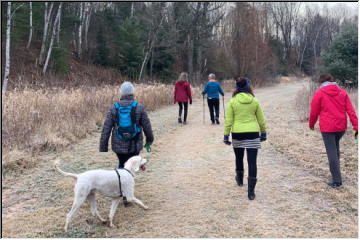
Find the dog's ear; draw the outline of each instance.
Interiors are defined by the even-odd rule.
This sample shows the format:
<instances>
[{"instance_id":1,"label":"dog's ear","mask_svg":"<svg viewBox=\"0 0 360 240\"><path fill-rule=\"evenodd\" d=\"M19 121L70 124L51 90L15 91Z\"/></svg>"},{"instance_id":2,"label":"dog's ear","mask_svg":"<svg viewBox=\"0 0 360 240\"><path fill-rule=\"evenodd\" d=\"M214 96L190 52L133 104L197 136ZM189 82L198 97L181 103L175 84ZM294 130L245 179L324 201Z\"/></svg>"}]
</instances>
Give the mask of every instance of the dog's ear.
<instances>
[{"instance_id":1,"label":"dog's ear","mask_svg":"<svg viewBox=\"0 0 360 240\"><path fill-rule=\"evenodd\" d=\"M137 156L135 157L134 158L132 163L132 167L135 172L138 172L141 164L141 159L142 161L141 157Z\"/></svg>"}]
</instances>

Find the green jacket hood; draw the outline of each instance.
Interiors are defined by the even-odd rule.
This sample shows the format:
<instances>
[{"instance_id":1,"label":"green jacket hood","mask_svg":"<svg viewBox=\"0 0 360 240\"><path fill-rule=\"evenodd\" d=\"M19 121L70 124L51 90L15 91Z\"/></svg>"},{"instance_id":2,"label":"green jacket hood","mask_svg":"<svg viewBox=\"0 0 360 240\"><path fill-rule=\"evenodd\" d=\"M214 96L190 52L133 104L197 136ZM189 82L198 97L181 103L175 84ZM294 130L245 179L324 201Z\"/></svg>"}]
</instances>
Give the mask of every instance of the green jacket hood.
<instances>
[{"instance_id":1,"label":"green jacket hood","mask_svg":"<svg viewBox=\"0 0 360 240\"><path fill-rule=\"evenodd\" d=\"M243 104L249 104L253 102L254 98L251 94L245 93L238 93L235 97L236 101L237 101Z\"/></svg>"}]
</instances>

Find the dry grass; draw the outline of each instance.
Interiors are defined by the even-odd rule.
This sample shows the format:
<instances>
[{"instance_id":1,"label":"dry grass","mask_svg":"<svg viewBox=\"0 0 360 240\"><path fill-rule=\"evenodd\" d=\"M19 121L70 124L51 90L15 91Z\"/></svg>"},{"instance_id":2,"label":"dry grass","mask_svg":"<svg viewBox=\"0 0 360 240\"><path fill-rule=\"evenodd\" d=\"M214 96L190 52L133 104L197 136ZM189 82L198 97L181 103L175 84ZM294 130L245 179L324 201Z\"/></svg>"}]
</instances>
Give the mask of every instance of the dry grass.
<instances>
[{"instance_id":1,"label":"dry grass","mask_svg":"<svg viewBox=\"0 0 360 240\"><path fill-rule=\"evenodd\" d=\"M324 182L323 167L327 177L329 173L325 156L317 151L323 148L318 132L305 131L307 126L299 121L293 107L295 93L301 86L292 84L257 90L257 95L263 106L269 129L269 139L265 142L259 154L257 196L255 201L248 201L246 184L240 188L234 182L234 155L231 147L224 146L221 140L222 125L211 126L208 119L206 123L202 124L202 104L198 99L189 109L189 124L185 126L176 122L177 106L163 108L150 114L155 132L161 132L153 146L153 151L145 157L150 158L147 170L136 175L136 195L149 206L151 210L145 211L135 206L125 208L120 204L115 216L115 229L101 224L91 216L88 204L83 205L71 224L69 233L63 233L65 217L72 205L74 180L55 173L51 166L44 161L38 167L27 170L26 175L10 176L5 179L3 195L4 219L2 234L6 237L75 237L160 238L191 237L204 238L285 238L336 238L344 237L353 238L358 235L357 221L357 193L356 180L352 186L347 179L343 188L337 190L329 188ZM117 161L113 153L100 153L93 147L98 145L99 131L97 135L85 139L71 149L61 152L58 157L64 170L78 173L86 170L103 168L111 170ZM101 215L107 216L111 200L99 195L98 207ZM272 145L286 154L279 154ZM225 100L229 100L229 93Z\"/></svg>"},{"instance_id":2,"label":"dry grass","mask_svg":"<svg viewBox=\"0 0 360 240\"><path fill-rule=\"evenodd\" d=\"M311 79L306 79L306 81L303 86L301 90L296 94L295 107L298 113L298 115L301 121L307 121L309 116L310 110L310 106L312 98L315 92L318 88L318 84L313 81L309 80ZM353 104L356 110L358 109L358 90L356 89L345 89L349 94L351 101Z\"/></svg>"},{"instance_id":3,"label":"dry grass","mask_svg":"<svg viewBox=\"0 0 360 240\"><path fill-rule=\"evenodd\" d=\"M100 127L104 121L104 117L113 102L117 101L119 96L118 90L118 86L107 85L103 87L86 87L70 89L59 89L39 90L27 89L7 92L3 97L2 106L2 141L3 167L7 170L33 166L35 163L30 156L36 153L46 150L57 150L74 142L78 139L85 137L95 129ZM173 86L160 84L153 85L135 84L136 99L145 106L148 111L152 111L166 105L173 103ZM199 89L193 88L194 96L198 95Z\"/></svg>"}]
</instances>

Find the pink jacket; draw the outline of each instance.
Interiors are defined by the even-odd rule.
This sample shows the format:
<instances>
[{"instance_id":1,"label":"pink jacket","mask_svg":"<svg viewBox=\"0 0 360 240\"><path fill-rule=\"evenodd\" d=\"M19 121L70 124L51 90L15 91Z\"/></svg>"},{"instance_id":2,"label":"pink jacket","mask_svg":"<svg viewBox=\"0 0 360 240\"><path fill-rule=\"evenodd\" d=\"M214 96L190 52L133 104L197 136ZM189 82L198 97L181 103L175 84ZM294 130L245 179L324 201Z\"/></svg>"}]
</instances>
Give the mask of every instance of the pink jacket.
<instances>
[{"instance_id":1,"label":"pink jacket","mask_svg":"<svg viewBox=\"0 0 360 240\"><path fill-rule=\"evenodd\" d=\"M334 84L333 84L322 87L316 91L312 99L311 106L310 116L309 121L309 127L313 128L316 123L319 116L321 117L319 123L321 132L341 132L347 130L347 115L348 115L353 126L353 130L358 131L358 119L356 113L349 97L346 91Z\"/></svg>"},{"instance_id":2,"label":"pink jacket","mask_svg":"<svg viewBox=\"0 0 360 240\"><path fill-rule=\"evenodd\" d=\"M177 81L175 85L174 94L174 103L179 102L188 102L189 100L192 101L192 98L190 85L188 82L184 81Z\"/></svg>"}]
</instances>

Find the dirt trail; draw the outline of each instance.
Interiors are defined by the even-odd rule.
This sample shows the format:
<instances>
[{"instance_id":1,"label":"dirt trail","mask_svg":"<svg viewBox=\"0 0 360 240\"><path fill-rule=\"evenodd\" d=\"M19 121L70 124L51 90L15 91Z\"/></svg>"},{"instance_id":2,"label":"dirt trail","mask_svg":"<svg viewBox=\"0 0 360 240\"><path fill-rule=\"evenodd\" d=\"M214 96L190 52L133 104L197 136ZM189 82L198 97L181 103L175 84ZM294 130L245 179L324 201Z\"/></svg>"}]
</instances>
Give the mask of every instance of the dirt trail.
<instances>
[{"instance_id":1,"label":"dirt trail","mask_svg":"<svg viewBox=\"0 0 360 240\"><path fill-rule=\"evenodd\" d=\"M70 232L66 234L62 232L65 216L71 205L73 180L65 179L53 172L48 164L41 164L31 175L19 177L16 182L10 179L6 180L3 199L4 211L3 233L5 237L161 237L205 237L209 238L220 237L266 237L270 238L283 237L319 237L324 238L347 237L357 237L357 209L348 212L342 208L342 203L331 198L331 192L336 191L325 186L323 177L306 170L288 160L285 155L278 153L271 144L271 133L268 141L263 144L258 157L258 183L256 189L256 200L250 202L247 198L247 180L244 187L238 187L234 180L234 155L231 147L222 144L223 121L218 125L210 125L207 108L204 125L202 114L202 100L197 100L190 106L188 125L180 125L176 123L177 106L170 106L150 114L155 132L156 140L151 154L143 154L150 160L146 172L138 173L135 194L151 208L147 212L135 206L125 208L120 205L114 219L117 227L113 229L103 226L91 217L89 207L85 204L73 222ZM77 144L70 150L59 155L64 169L75 172L99 168L113 168L116 162L113 153L97 153L99 133ZM302 83L291 83L257 90L256 95L262 104L265 114L280 107L292 108L292 102ZM104 216L108 214L109 200L98 196L100 213ZM16 203L13 195L27 197L30 204ZM276 123L267 119L269 129ZM16 228L22 223L22 229ZM228 92L226 100L231 96Z\"/></svg>"}]
</instances>

